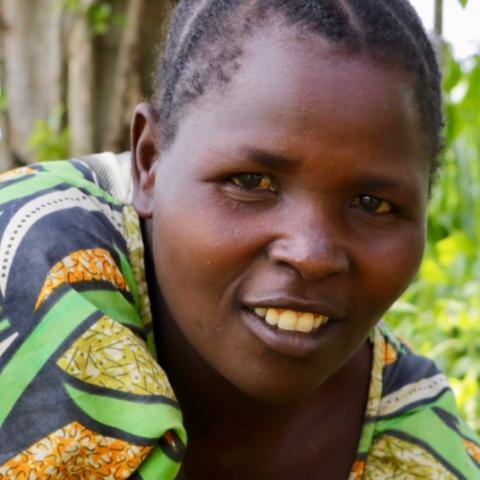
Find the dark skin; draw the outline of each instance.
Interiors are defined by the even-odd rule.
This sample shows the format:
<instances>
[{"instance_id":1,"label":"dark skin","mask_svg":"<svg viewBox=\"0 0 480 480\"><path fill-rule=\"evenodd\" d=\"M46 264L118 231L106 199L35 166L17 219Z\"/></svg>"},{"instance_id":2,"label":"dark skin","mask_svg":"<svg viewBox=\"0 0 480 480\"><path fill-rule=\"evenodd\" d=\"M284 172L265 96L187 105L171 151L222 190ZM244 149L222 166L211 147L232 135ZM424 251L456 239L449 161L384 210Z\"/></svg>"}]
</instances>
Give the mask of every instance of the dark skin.
<instances>
[{"instance_id":1,"label":"dark skin","mask_svg":"<svg viewBox=\"0 0 480 480\"><path fill-rule=\"evenodd\" d=\"M213 89L184 112L174 144L163 150L157 120L146 105L138 106L132 128L135 208L144 220L144 237L148 252L146 260L160 362L168 373L184 414L189 443L180 478L346 479L356 454L368 392L372 356L367 334L408 285L419 266L423 249L430 163L414 97L413 81L401 70L363 56L352 56L334 50L320 39L270 27L246 42L240 70L225 89ZM328 316L326 324L307 333L286 331L269 325L253 311L262 307Z\"/></svg>"},{"instance_id":2,"label":"dark skin","mask_svg":"<svg viewBox=\"0 0 480 480\"><path fill-rule=\"evenodd\" d=\"M162 328L157 328L155 334L157 338L182 338L181 342L161 344L162 354L159 358L160 364L166 368L181 404L188 435L188 448L179 479L235 478L278 478L282 479L303 478L347 478L356 452L368 394L371 354L370 348L366 346L349 362L310 395L293 404L277 405L256 401L234 387L217 374L196 354L173 322L169 322ZM195 364L197 376L191 379L188 369ZM169 359L173 356L183 360L170 364ZM164 305L157 304L154 309L163 313ZM158 285L153 285L151 291L156 292L158 297ZM320 464L321 457L329 460Z\"/></svg>"}]
</instances>

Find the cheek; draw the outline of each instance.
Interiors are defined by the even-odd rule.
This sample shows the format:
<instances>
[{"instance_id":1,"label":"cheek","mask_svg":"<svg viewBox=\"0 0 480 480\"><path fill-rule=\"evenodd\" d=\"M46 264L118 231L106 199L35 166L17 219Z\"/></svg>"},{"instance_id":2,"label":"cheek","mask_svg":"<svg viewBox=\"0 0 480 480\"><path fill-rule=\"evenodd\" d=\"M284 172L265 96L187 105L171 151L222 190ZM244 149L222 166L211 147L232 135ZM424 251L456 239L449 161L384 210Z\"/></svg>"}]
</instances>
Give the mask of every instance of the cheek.
<instances>
[{"instance_id":1,"label":"cheek","mask_svg":"<svg viewBox=\"0 0 480 480\"><path fill-rule=\"evenodd\" d=\"M153 246L157 278L167 302L181 294L183 299L188 298L203 309L210 309L221 300L224 295L231 294L241 281L262 242L261 234L245 227L235 213L225 208L214 199L210 200L191 195L189 200L161 198L156 202L152 221L153 225Z\"/></svg>"},{"instance_id":2,"label":"cheek","mask_svg":"<svg viewBox=\"0 0 480 480\"><path fill-rule=\"evenodd\" d=\"M381 316L390 306L402 294L412 281L419 267L423 253L425 238L424 227L408 226L387 241L380 241L370 244L366 254L361 256L362 267L358 268L365 273L359 284L364 286L365 297L371 300L364 303L369 308L375 308L378 312L373 313Z\"/></svg>"},{"instance_id":3,"label":"cheek","mask_svg":"<svg viewBox=\"0 0 480 480\"><path fill-rule=\"evenodd\" d=\"M242 344L244 351L249 351L252 342L249 333L242 329L238 321L238 299L243 280L249 275L251 265L256 261L260 242L254 231L239 227L239 218L214 204L203 201L167 201L164 197L161 202L156 202L152 220L152 243L156 275L162 298L173 321L189 344L208 363L227 377L242 370L232 357L232 346Z\"/></svg>"}]
</instances>

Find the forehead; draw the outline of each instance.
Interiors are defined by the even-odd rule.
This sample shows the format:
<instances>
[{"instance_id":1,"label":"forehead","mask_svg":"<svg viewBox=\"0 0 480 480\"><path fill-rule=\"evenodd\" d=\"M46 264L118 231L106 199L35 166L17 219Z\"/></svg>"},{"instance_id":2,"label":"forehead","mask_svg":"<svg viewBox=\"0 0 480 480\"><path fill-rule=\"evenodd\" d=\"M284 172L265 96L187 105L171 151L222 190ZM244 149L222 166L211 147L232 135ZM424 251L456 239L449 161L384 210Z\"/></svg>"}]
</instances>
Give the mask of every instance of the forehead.
<instances>
[{"instance_id":1,"label":"forehead","mask_svg":"<svg viewBox=\"0 0 480 480\"><path fill-rule=\"evenodd\" d=\"M357 53L342 52L317 36L300 35L292 30L272 28L260 30L244 43L240 69L225 87L213 89L190 108L180 126L177 139L182 143L182 133L193 134L200 143L235 144L243 141L257 143L301 157L309 154L316 155L324 151L346 152L351 146L354 151L366 144L369 156L390 157L393 151L399 159L416 159L409 164L413 168L428 172L429 159L425 136L421 128L413 81L405 71Z\"/></svg>"}]
</instances>

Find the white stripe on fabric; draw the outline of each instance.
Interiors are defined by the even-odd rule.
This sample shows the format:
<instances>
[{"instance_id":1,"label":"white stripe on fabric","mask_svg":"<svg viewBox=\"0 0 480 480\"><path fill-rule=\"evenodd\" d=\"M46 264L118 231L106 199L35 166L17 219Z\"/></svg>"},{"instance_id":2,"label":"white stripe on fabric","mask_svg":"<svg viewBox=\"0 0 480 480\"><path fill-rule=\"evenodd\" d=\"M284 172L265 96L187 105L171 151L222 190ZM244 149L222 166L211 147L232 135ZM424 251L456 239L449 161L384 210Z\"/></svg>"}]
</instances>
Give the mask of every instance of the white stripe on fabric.
<instances>
[{"instance_id":1,"label":"white stripe on fabric","mask_svg":"<svg viewBox=\"0 0 480 480\"><path fill-rule=\"evenodd\" d=\"M108 205L99 201L94 197L86 195L76 188L71 188L66 190L50 192L29 202L17 211L14 216L10 219L0 243L0 291L4 296L10 271L15 254L22 240L28 232L31 227L40 219L52 213L59 211L77 207L89 211L97 211L103 213L117 231L123 236L123 225L121 212L114 211Z\"/></svg>"},{"instance_id":2,"label":"white stripe on fabric","mask_svg":"<svg viewBox=\"0 0 480 480\"><path fill-rule=\"evenodd\" d=\"M405 407L410 404L429 399L434 398L443 390L449 386L448 381L444 374L440 373L429 378L423 379L414 383L406 385L398 390L384 397L381 401L379 415L384 416L389 415Z\"/></svg>"},{"instance_id":3,"label":"white stripe on fabric","mask_svg":"<svg viewBox=\"0 0 480 480\"><path fill-rule=\"evenodd\" d=\"M9 347L14 341L18 336L19 334L20 333L16 332L1 342L0 343L0 358L6 351Z\"/></svg>"}]
</instances>

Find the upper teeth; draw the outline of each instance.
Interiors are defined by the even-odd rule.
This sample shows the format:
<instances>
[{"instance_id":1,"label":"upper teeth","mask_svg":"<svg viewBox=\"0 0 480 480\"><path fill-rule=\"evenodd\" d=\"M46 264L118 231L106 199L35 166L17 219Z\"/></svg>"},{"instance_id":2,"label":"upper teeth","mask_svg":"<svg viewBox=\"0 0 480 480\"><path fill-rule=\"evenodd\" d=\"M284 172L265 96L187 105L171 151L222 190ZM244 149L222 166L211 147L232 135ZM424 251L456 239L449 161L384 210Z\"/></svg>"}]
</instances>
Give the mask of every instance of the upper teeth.
<instances>
[{"instance_id":1,"label":"upper teeth","mask_svg":"<svg viewBox=\"0 0 480 480\"><path fill-rule=\"evenodd\" d=\"M296 311L287 309L267 308L255 308L254 311L258 317L264 318L267 323L273 326L277 326L280 330L295 331L308 333L315 329L317 329L322 325L328 321L328 317L324 315L320 315L307 312Z\"/></svg>"}]
</instances>

